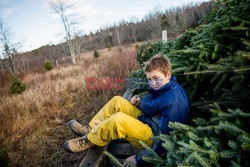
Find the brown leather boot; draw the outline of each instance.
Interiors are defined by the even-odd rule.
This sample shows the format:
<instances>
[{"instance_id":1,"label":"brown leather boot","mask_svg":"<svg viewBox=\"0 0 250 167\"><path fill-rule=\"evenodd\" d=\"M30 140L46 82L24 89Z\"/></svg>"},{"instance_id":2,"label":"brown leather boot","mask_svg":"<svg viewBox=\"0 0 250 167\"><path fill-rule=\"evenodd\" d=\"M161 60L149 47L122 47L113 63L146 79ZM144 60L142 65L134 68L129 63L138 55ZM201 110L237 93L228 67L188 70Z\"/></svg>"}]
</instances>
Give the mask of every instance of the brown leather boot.
<instances>
[{"instance_id":1,"label":"brown leather boot","mask_svg":"<svg viewBox=\"0 0 250 167\"><path fill-rule=\"evenodd\" d=\"M73 119L74 120L69 121L68 124L72 132L78 136L83 136L87 134L88 134L91 129L89 126L83 125L78 122L77 121Z\"/></svg>"},{"instance_id":2,"label":"brown leather boot","mask_svg":"<svg viewBox=\"0 0 250 167\"><path fill-rule=\"evenodd\" d=\"M69 140L64 143L64 147L65 151L72 153L80 152L85 150L95 145L89 141L87 137L87 135L86 135L82 137Z\"/></svg>"}]
</instances>

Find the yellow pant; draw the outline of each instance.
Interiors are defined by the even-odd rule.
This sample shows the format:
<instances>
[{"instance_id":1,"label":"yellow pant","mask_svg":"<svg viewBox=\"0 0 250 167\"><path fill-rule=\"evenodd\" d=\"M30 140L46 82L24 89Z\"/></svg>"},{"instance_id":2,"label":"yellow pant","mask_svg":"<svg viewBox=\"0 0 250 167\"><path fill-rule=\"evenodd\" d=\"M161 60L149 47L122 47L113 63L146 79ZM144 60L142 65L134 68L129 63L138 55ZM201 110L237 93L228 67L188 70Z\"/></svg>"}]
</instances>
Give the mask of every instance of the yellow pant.
<instances>
[{"instance_id":1,"label":"yellow pant","mask_svg":"<svg viewBox=\"0 0 250 167\"><path fill-rule=\"evenodd\" d=\"M119 96L114 96L93 118L89 124L92 129L88 135L88 139L94 144L100 146L104 146L110 141L116 139L123 139L123 138L127 139L130 143L139 148L143 148L142 147L139 142L140 139L142 141L149 146L152 146L154 140L148 139L154 136L151 129L148 125L141 122L137 119L142 113L142 111L132 104L127 100Z\"/></svg>"}]
</instances>

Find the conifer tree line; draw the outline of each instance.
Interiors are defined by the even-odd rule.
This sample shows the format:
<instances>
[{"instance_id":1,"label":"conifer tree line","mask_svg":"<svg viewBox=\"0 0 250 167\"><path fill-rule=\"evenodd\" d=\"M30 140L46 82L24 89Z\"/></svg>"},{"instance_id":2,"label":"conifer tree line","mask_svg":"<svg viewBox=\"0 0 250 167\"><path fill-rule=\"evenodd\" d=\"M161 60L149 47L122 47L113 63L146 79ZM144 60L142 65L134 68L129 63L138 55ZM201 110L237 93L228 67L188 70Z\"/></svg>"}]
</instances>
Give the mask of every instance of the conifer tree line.
<instances>
[{"instance_id":1,"label":"conifer tree line","mask_svg":"<svg viewBox=\"0 0 250 167\"><path fill-rule=\"evenodd\" d=\"M198 24L198 20L211 10L212 7L211 2L205 2L201 4L190 4L186 6L175 8L170 9L164 12L160 11L153 11L141 20L135 17L127 20L129 21L122 20L116 25L101 29L94 33L90 31L90 34L73 36L72 39L77 59L79 59L79 55L85 52L108 48L115 46L119 46L132 43L150 40L159 40L161 37L161 28L163 27L168 29L169 37L173 38L181 33L188 27L192 27ZM66 43L62 43L57 45L46 45L32 51L20 54L21 53L12 56L14 64L19 65L15 69L19 72L31 70L37 68L42 68L44 60L49 60L53 62L57 60L61 63L70 63L71 61L69 49ZM7 59L2 59L4 60L0 60L0 69L6 69Z\"/></svg>"},{"instance_id":2,"label":"conifer tree line","mask_svg":"<svg viewBox=\"0 0 250 167\"><path fill-rule=\"evenodd\" d=\"M212 6L211 7L212 2L205 2L201 4L190 4L186 6L169 9L164 12L157 9L147 15L141 20L135 17L128 18L128 21L124 20L121 21L116 25L97 31L95 34L91 33L87 36L84 36L84 41L90 44L88 47L91 51L94 48L100 48L107 47L108 45L112 46L116 46L133 43L150 40L157 40L161 39L161 29L168 29L168 35L173 38L178 35L182 33L186 28L193 27L197 26L200 19L211 10Z\"/></svg>"},{"instance_id":3,"label":"conifer tree line","mask_svg":"<svg viewBox=\"0 0 250 167\"><path fill-rule=\"evenodd\" d=\"M250 91L250 43L249 39L250 27L250 0L220 0L215 3L215 7L209 14L202 18L198 27L188 29L177 39L166 42L148 42L141 46L136 58L140 63L142 68L147 60L155 54L160 53L167 55L173 65L173 75L176 76L179 83L184 86L190 96L192 103L190 122L186 125L178 123L169 123L169 127L174 130L168 135L161 135L154 138L154 140L163 140L163 146L167 151L165 155L158 155L148 148L152 155L148 157L144 157L145 160L154 164L154 166L250 166L250 113L249 109ZM140 69L128 75L137 83L138 79L146 78L144 72ZM145 90L134 87L135 94L145 95ZM205 20L208 24L202 24Z\"/></svg>"}]
</instances>

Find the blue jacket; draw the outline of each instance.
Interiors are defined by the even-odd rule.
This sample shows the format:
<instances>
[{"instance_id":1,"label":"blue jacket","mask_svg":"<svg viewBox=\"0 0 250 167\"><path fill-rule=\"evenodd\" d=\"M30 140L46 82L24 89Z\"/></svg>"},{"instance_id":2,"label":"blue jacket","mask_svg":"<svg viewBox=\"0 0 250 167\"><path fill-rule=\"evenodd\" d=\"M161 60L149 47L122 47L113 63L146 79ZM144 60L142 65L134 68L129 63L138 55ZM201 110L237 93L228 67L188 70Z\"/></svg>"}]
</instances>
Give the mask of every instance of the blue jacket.
<instances>
[{"instance_id":1,"label":"blue jacket","mask_svg":"<svg viewBox=\"0 0 250 167\"><path fill-rule=\"evenodd\" d=\"M189 98L186 92L181 85L178 84L176 77L172 76L171 81L163 86L157 90L151 88L148 90L150 94L142 99L139 106L143 113L138 119L142 122L150 126L155 136L162 134L167 134L172 130L168 126L168 122L174 122L187 123L189 116L190 106L191 106ZM154 144L153 148L158 154L162 154L165 150L162 146L162 142L158 142L157 144ZM139 153L136 158L137 158L137 162L140 162L142 158Z\"/></svg>"}]
</instances>

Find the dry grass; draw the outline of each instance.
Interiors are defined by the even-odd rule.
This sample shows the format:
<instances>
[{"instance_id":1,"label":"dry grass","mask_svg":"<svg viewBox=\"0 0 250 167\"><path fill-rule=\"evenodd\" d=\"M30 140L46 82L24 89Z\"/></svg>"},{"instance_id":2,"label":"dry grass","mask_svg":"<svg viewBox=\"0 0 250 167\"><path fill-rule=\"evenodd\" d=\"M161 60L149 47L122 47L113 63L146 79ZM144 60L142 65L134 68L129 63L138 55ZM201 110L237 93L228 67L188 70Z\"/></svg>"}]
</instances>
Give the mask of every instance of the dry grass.
<instances>
[{"instance_id":1,"label":"dry grass","mask_svg":"<svg viewBox=\"0 0 250 167\"><path fill-rule=\"evenodd\" d=\"M123 53L114 48L109 52L105 50L99 52L101 56L97 59L93 59L92 52L88 53L81 57L81 61L76 65L70 65L58 68L48 72L40 73L31 73L24 76L23 80L29 88L23 94L11 96L5 95L0 100L0 148L7 148L11 161L10 166L78 166L85 153L73 154L75 155L65 153L62 147L65 140L75 137L70 131L66 124L69 120L74 118L86 125L93 115L111 98L115 95L122 95L125 90L87 90L85 81L87 77L107 78L125 78L128 71L136 70L139 66L136 62L134 47L129 46L123 49Z\"/></svg>"}]
</instances>

